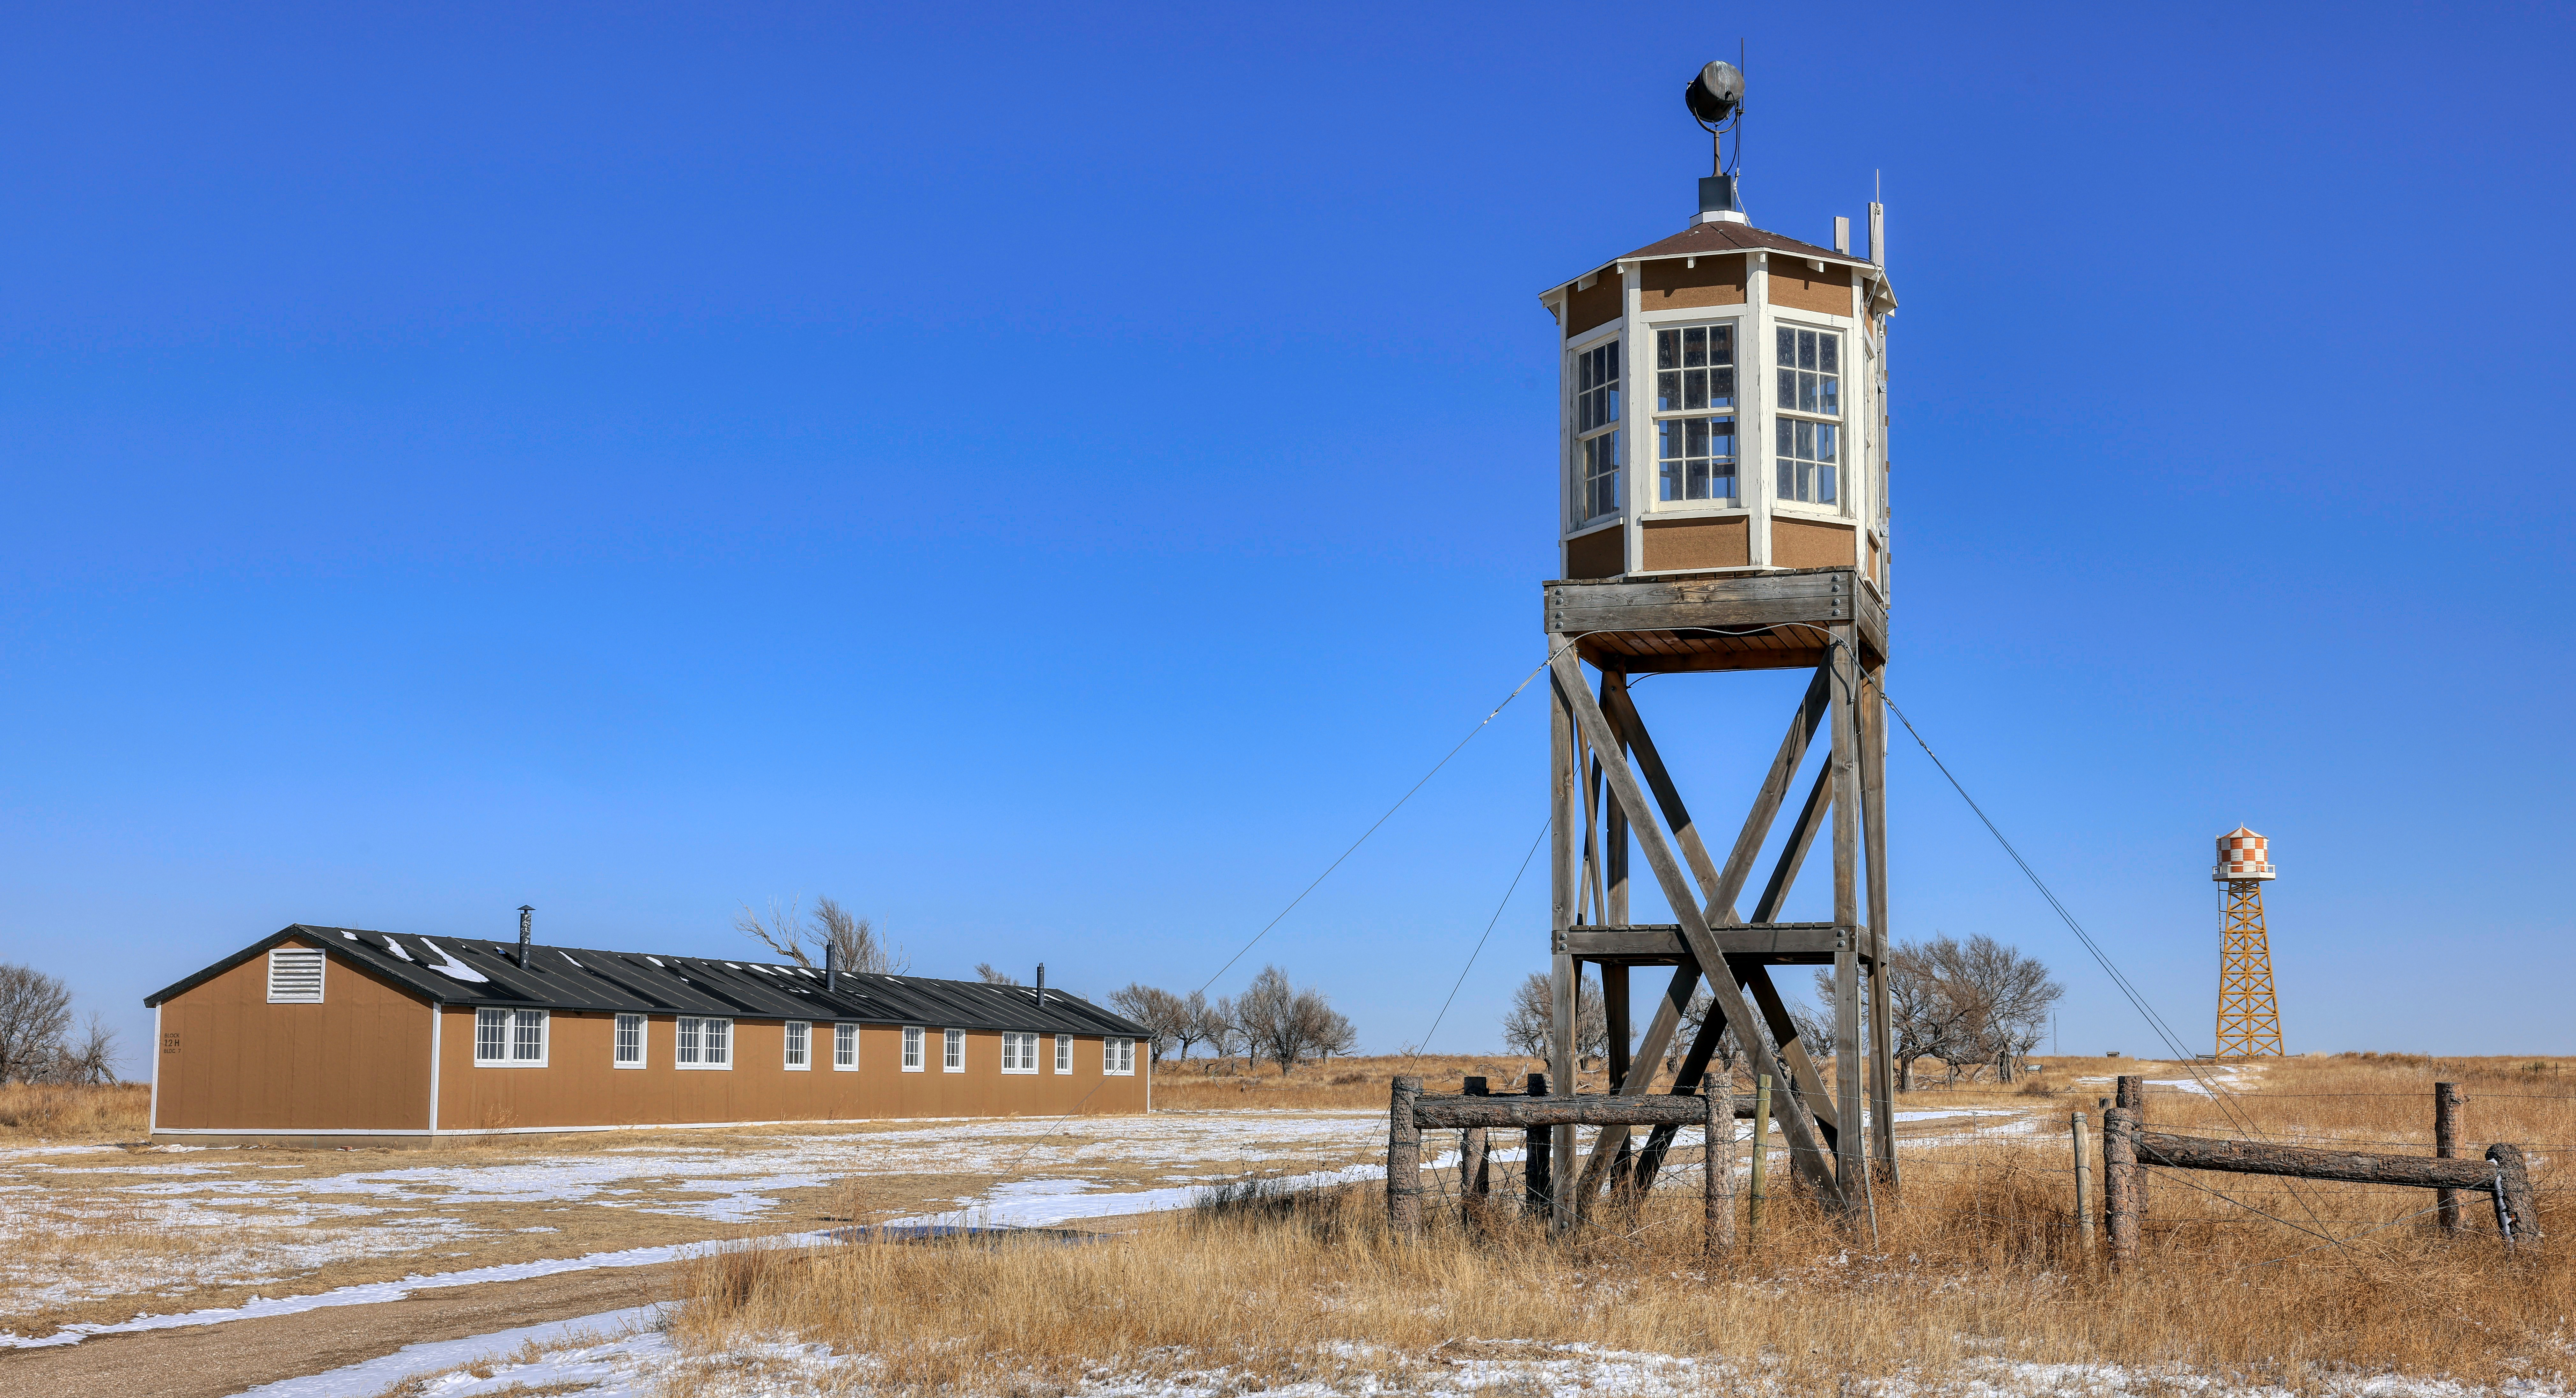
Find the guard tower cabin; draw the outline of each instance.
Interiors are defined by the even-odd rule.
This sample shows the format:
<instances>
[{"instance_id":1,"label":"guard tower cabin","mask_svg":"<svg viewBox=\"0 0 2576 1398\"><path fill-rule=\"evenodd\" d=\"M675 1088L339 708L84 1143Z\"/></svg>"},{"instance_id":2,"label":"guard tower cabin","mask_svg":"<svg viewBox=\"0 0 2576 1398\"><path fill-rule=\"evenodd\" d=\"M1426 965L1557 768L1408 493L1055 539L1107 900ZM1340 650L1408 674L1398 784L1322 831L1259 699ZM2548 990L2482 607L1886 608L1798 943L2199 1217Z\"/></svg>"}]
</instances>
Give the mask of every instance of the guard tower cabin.
<instances>
[{"instance_id":1,"label":"guard tower cabin","mask_svg":"<svg viewBox=\"0 0 2576 1398\"><path fill-rule=\"evenodd\" d=\"M1726 1027L1784 1091L1780 1118L1800 1177L1834 1203L1857 1202L1868 1159L1894 1184L1887 992L1874 973L1886 940L1879 682L1888 656L1887 323L1896 303L1882 264L1883 210L1869 205L1866 256L1851 252L1848 219L1835 219L1832 247L1765 231L1748 222L1724 137L1742 117L1742 74L1715 62L1687 87L1688 106L1712 136L1716 159L1689 225L1542 292L1562 345L1560 569L1543 590L1556 702L1551 759L1555 1078L1570 1089L1580 963L1601 966L1613 1093L1643 1092L1672 1046L1681 1009L1704 978L1716 1003L1670 1090L1695 1091ZM1815 674L1740 828L1704 836L1625 692L1634 674L1805 669ZM1573 1127L1551 1142L1560 1222L1578 1218L1605 1189L1650 1185L1671 1131L1636 1146L1626 1128L1607 1127L1577 1172ZM1812 964L1834 967L1836 1042L1803 1043L1768 968ZM1835 913L1830 924L1773 921L1813 842L1829 829ZM1681 922L1632 926L1627 907L1632 842ZM1738 906L1783 805L1796 820L1749 910ZM1628 973L1638 966L1670 969L1649 1005L1632 1007ZM1829 751L1810 790L1790 790L1820 729ZM1863 999L1874 1031L1866 1068L1861 1061ZM1859 1129L1864 1095L1875 1103L1867 1143ZM1648 1019L1632 1055L1629 1035L1638 1012Z\"/></svg>"}]
</instances>

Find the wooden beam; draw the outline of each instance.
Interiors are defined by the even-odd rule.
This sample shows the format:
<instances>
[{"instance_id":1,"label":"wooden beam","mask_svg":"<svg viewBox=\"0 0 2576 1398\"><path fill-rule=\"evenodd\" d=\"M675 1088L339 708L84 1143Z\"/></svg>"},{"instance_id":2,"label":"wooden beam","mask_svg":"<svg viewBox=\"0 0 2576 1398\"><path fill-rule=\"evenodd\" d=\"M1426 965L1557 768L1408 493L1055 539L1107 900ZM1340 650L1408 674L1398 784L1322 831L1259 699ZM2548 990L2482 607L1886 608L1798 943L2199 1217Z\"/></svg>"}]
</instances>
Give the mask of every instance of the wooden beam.
<instances>
[{"instance_id":1,"label":"wooden beam","mask_svg":"<svg viewBox=\"0 0 2576 1398\"><path fill-rule=\"evenodd\" d=\"M1604 686L1603 701L1616 716L1616 726L1628 745L1663 818L1708 903L1707 917L1713 922L1733 922L1732 897L1718 897L1725 886L1719 870L1712 861L1689 812L1623 682Z\"/></svg>"},{"instance_id":2,"label":"wooden beam","mask_svg":"<svg viewBox=\"0 0 2576 1398\"><path fill-rule=\"evenodd\" d=\"M1556 633L1749 628L1805 622L1822 626L1857 620L1862 609L1856 572L1838 569L1803 573L1629 582L1552 581L1545 586L1545 630Z\"/></svg>"},{"instance_id":3,"label":"wooden beam","mask_svg":"<svg viewBox=\"0 0 2576 1398\"><path fill-rule=\"evenodd\" d=\"M2497 1169L2488 1160L2389 1155L2243 1141L2196 1138L2133 1129L2129 1132L2138 1164L2218 1172L2281 1175L2314 1180L2493 1192ZM2134 1121L2134 1116L2116 1108L2112 1114Z\"/></svg>"},{"instance_id":4,"label":"wooden beam","mask_svg":"<svg viewBox=\"0 0 2576 1398\"><path fill-rule=\"evenodd\" d=\"M1591 927L1575 929L1568 934L1571 953L1582 960L1620 960L1634 963L1657 959L1663 964L1695 964L1679 924ZM1713 927L1713 934L1730 959L1743 956L1817 958L1829 960L1836 950L1836 931L1831 923L1766 923Z\"/></svg>"},{"instance_id":5,"label":"wooden beam","mask_svg":"<svg viewBox=\"0 0 2576 1398\"><path fill-rule=\"evenodd\" d=\"M1672 849L1654 823L1641 821L1635 827L1638 844L1666 897L1682 921L1685 938L1703 968L1723 966L1726 961ZM1560 703L1569 706L1574 723L1587 733L1596 747L1613 747L1609 724L1581 678L1579 662L1570 652L1559 650L1550 659ZM1709 976L1716 1004L1742 1036L1755 1021L1752 1007L1728 975ZM1789 1112L1782 1122L1795 1158L1821 1155L1821 1145L1809 1112ZM1647 800L1634 772L1624 763L1612 763L1605 768L1617 797L1633 811L1646 810ZM1818 1175L1817 1187L1832 1203L1841 1203L1840 1191L1817 1158L1809 1163Z\"/></svg>"},{"instance_id":6,"label":"wooden beam","mask_svg":"<svg viewBox=\"0 0 2576 1398\"><path fill-rule=\"evenodd\" d=\"M1624 925L1630 921L1629 857L1631 841L1628 813L1614 798L1608 804L1604 826L1604 875L1607 895L1605 925ZM1615 689L1625 692L1625 677L1611 672L1603 672L1601 682L1605 692ZM1621 738L1620 760L1626 760L1627 733L1624 723L1613 722Z\"/></svg>"},{"instance_id":7,"label":"wooden beam","mask_svg":"<svg viewBox=\"0 0 2576 1398\"><path fill-rule=\"evenodd\" d=\"M1836 785L1830 761L1820 769L1784 844L1764 889L1755 906L1753 921L1759 923L1772 921L1793 885L1818 833L1824 828Z\"/></svg>"},{"instance_id":8,"label":"wooden beam","mask_svg":"<svg viewBox=\"0 0 2576 1398\"><path fill-rule=\"evenodd\" d=\"M1779 1056L1790 1071L1786 1085L1801 1103L1809 1107L1828 1136L1839 1136L1840 1122L1833 1099L1776 986L1765 969L1757 965L1739 968L1754 1005L1758 1007L1779 1048Z\"/></svg>"},{"instance_id":9,"label":"wooden beam","mask_svg":"<svg viewBox=\"0 0 2576 1398\"><path fill-rule=\"evenodd\" d=\"M1532 1128L1578 1125L1589 1126L1623 1125L1636 1126L1687 1125L1700 1123L1707 1108L1696 1095L1658 1093L1626 1098L1604 1095L1527 1097L1419 1094L1415 1100L1413 1120L1417 1130ZM1749 1119L1756 1107L1753 1094L1734 1095L1727 1110L1737 1117Z\"/></svg>"},{"instance_id":10,"label":"wooden beam","mask_svg":"<svg viewBox=\"0 0 2576 1398\"><path fill-rule=\"evenodd\" d=\"M1803 696L1762 783L1717 884L1725 892L1723 920L1734 921L1733 908L1774 823L1789 788L1828 706L1828 673L1820 666ZM1758 911L1752 920L1758 922L1771 920Z\"/></svg>"}]
</instances>

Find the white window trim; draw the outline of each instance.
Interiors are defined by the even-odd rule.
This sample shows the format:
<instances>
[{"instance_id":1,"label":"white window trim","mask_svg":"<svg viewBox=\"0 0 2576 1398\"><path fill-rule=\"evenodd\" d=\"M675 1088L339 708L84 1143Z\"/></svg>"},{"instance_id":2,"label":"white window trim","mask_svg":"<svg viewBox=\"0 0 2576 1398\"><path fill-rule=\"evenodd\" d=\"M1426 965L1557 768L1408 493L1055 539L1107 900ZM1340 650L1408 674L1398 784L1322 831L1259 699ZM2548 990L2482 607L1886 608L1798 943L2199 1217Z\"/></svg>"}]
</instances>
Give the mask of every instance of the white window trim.
<instances>
[{"instance_id":1,"label":"white window trim","mask_svg":"<svg viewBox=\"0 0 2576 1398\"><path fill-rule=\"evenodd\" d=\"M1637 476L1650 488L1641 513L1658 518L1751 513L1747 480L1745 432L1752 419L1744 361L1748 317L1740 313L1724 315L1667 313L1642 325L1641 338L1661 349L1655 337L1664 332L1723 325L1733 329L1736 381L1735 406L1727 409L1677 409L1664 412L1653 407L1659 383L1650 384L1639 405L1645 423L1638 440L1652 448L1651 469L1641 466ZM1734 424L1737 445L1733 463L1737 487L1731 500L1679 500L1667 502L1661 498L1661 424L1667 421L1693 419L1729 418ZM1649 367L1647 374L1660 373L1660 369Z\"/></svg>"},{"instance_id":2,"label":"white window trim","mask_svg":"<svg viewBox=\"0 0 2576 1398\"><path fill-rule=\"evenodd\" d=\"M267 953L267 1003L324 1003L328 960L327 954L319 949L292 947L278 947ZM310 994L292 993L280 995L278 986L280 966L301 966L308 964L313 968L314 988Z\"/></svg>"},{"instance_id":3,"label":"white window trim","mask_svg":"<svg viewBox=\"0 0 2576 1398\"><path fill-rule=\"evenodd\" d=\"M685 1071L731 1071L734 1059L734 1021L725 1017L701 1016L681 1016L674 1024L674 1068ZM700 1061L686 1062L679 1060L680 1024L691 1022L700 1026ZM719 1024L725 1026L725 1059L720 1062L704 1061L705 1048L704 1025Z\"/></svg>"},{"instance_id":4,"label":"white window trim","mask_svg":"<svg viewBox=\"0 0 2576 1398\"><path fill-rule=\"evenodd\" d=\"M833 1067L835 1071L858 1071L860 1064L860 1026L854 1023L835 1023L833 1027ZM849 1050L847 1063L843 1062L840 1050L845 1039Z\"/></svg>"},{"instance_id":5,"label":"white window trim","mask_svg":"<svg viewBox=\"0 0 2576 1398\"><path fill-rule=\"evenodd\" d=\"M1623 523L1633 500L1629 475L1635 442L1629 429L1630 405L1636 401L1631 392L1629 347L1624 341L1624 320L1616 317L1595 332L1566 344L1560 373L1563 469L1570 488L1568 498L1578 504L1588 503L1590 481L1584 470L1583 443L1608 434L1620 438L1620 454L1611 475L1620 503L1609 510L1569 520L1561 532L1569 540L1602 526ZM1585 355L1600 348L1605 341L1619 342L1615 351L1620 366L1616 391L1621 397L1621 411L1590 432L1580 430L1577 404L1582 393L1577 362Z\"/></svg>"},{"instance_id":6,"label":"white window trim","mask_svg":"<svg viewBox=\"0 0 2576 1398\"><path fill-rule=\"evenodd\" d=\"M1104 1057L1104 1074L1112 1076L1134 1076L1134 1042L1133 1038L1109 1037L1103 1039ZM1118 1066L1121 1057L1120 1050L1123 1045L1126 1067Z\"/></svg>"},{"instance_id":7,"label":"white window trim","mask_svg":"<svg viewBox=\"0 0 2576 1398\"><path fill-rule=\"evenodd\" d=\"M650 1018L647 1014L617 1014L612 1023L612 1067L621 1070L646 1068L649 1062ZM637 1029L637 1057L632 1061L620 1061L617 1056L617 1040L628 1020L634 1021Z\"/></svg>"},{"instance_id":8,"label":"white window trim","mask_svg":"<svg viewBox=\"0 0 2576 1398\"><path fill-rule=\"evenodd\" d=\"M1784 310L1769 302L1766 287L1760 327L1762 418L1758 450L1761 456L1759 486L1766 507L1772 515L1851 525L1862 518L1853 502L1853 484L1864 465L1855 443L1860 416L1850 395L1861 376L1846 368L1842 373L1845 411L1832 417L1780 407L1776 387L1776 329L1780 327L1833 332L1843 336L1845 356L1859 337L1860 322L1850 317L1795 308ZM1777 493L1776 420L1834 423L1844 439L1837 502L1829 505L1796 500ZM1754 483L1752 457L1756 448L1745 440L1747 428L1739 426L1739 480L1749 502Z\"/></svg>"},{"instance_id":9,"label":"white window trim","mask_svg":"<svg viewBox=\"0 0 2576 1398\"><path fill-rule=\"evenodd\" d=\"M785 1071L811 1071L814 1053L811 1021L783 1021L782 1026L782 1065ZM801 1063L793 1061L793 1051L796 1040L795 1031L799 1028L804 1029L805 1061Z\"/></svg>"},{"instance_id":10,"label":"white window trim","mask_svg":"<svg viewBox=\"0 0 2576 1398\"><path fill-rule=\"evenodd\" d=\"M542 1009L478 1007L476 1011L477 1030L474 1045L474 1066L480 1068L543 1068L549 1065L551 1044L550 1014ZM480 1028L481 1016L487 1013L502 1014L504 1057L497 1059L484 1058ZM538 1026L538 1058L522 1059L513 1056L517 1042L520 1016L535 1016Z\"/></svg>"},{"instance_id":11,"label":"white window trim","mask_svg":"<svg viewBox=\"0 0 2576 1398\"><path fill-rule=\"evenodd\" d=\"M906 1026L903 1031L903 1042L901 1072L922 1072L926 1070L926 1029L920 1026Z\"/></svg>"},{"instance_id":12,"label":"white window trim","mask_svg":"<svg viewBox=\"0 0 2576 1398\"><path fill-rule=\"evenodd\" d=\"M1073 1070L1073 1035L1060 1033L1053 1036L1054 1072L1059 1075L1070 1074Z\"/></svg>"},{"instance_id":13,"label":"white window trim","mask_svg":"<svg viewBox=\"0 0 2576 1398\"><path fill-rule=\"evenodd\" d=\"M1038 1045L1040 1036L1033 1032L1025 1033L1005 1032L1001 1071L1005 1074L1016 1075L1035 1075L1040 1071L1038 1065ZM1025 1048L1025 1066L1019 1067L1010 1066L1014 1047Z\"/></svg>"},{"instance_id":14,"label":"white window trim","mask_svg":"<svg viewBox=\"0 0 2576 1398\"><path fill-rule=\"evenodd\" d=\"M942 1070L949 1073L962 1073L966 1071L965 1031L957 1029L943 1030L943 1047Z\"/></svg>"}]
</instances>

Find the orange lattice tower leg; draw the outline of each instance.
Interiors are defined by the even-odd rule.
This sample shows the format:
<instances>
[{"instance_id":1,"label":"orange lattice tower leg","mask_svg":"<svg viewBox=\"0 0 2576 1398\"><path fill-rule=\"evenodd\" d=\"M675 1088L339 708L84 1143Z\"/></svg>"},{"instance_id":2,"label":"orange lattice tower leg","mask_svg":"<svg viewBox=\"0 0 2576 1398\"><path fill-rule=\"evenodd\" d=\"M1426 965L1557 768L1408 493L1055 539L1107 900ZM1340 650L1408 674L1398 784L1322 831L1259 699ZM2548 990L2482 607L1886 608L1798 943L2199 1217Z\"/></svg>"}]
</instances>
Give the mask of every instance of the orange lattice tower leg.
<instances>
[{"instance_id":1,"label":"orange lattice tower leg","mask_svg":"<svg viewBox=\"0 0 2576 1398\"><path fill-rule=\"evenodd\" d=\"M2219 863L2213 876L2226 885L2215 1056L2219 1058L2285 1057L2261 893L2262 883L2274 877L2265 839L2242 827L2219 840Z\"/></svg>"}]
</instances>

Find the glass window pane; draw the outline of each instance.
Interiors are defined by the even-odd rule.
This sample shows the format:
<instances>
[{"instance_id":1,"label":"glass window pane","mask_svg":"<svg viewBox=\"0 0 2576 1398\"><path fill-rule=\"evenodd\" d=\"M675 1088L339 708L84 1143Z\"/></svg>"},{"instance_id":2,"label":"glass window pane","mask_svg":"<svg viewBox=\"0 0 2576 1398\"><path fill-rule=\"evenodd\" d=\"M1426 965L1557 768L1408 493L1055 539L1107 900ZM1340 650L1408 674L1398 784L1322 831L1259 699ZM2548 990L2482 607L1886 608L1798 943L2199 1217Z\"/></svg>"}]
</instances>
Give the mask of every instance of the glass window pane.
<instances>
[{"instance_id":1,"label":"glass window pane","mask_svg":"<svg viewBox=\"0 0 2576 1398\"><path fill-rule=\"evenodd\" d=\"M1715 468L1717 473L1712 485L1712 498L1717 500L1732 501L1736 499L1738 494L1735 472L1731 463L1725 463Z\"/></svg>"},{"instance_id":2,"label":"glass window pane","mask_svg":"<svg viewBox=\"0 0 2576 1398\"><path fill-rule=\"evenodd\" d=\"M1700 410L1708 407L1708 396L1707 385L1708 371L1704 369L1692 369L1685 372L1685 389L1683 407L1688 410Z\"/></svg>"},{"instance_id":3,"label":"glass window pane","mask_svg":"<svg viewBox=\"0 0 2576 1398\"><path fill-rule=\"evenodd\" d=\"M1794 490L1794 463L1783 455L1776 463L1775 493L1783 499L1795 499Z\"/></svg>"},{"instance_id":4,"label":"glass window pane","mask_svg":"<svg viewBox=\"0 0 2576 1398\"><path fill-rule=\"evenodd\" d=\"M1787 327L1778 327L1775 359L1778 364L1785 367L1794 368L1796 364L1796 338L1794 330Z\"/></svg>"},{"instance_id":5,"label":"glass window pane","mask_svg":"<svg viewBox=\"0 0 2576 1398\"><path fill-rule=\"evenodd\" d=\"M1657 374L1657 411L1671 411L1679 406L1681 373L1677 370L1666 369Z\"/></svg>"},{"instance_id":6,"label":"glass window pane","mask_svg":"<svg viewBox=\"0 0 2576 1398\"><path fill-rule=\"evenodd\" d=\"M1820 461L1832 462L1838 459L1837 447L1838 429L1834 424L1816 424L1817 449L1814 456Z\"/></svg>"},{"instance_id":7,"label":"glass window pane","mask_svg":"<svg viewBox=\"0 0 2576 1398\"><path fill-rule=\"evenodd\" d=\"M1833 376L1820 375L1820 387L1818 412L1828 415L1839 415L1838 394L1838 378Z\"/></svg>"},{"instance_id":8,"label":"glass window pane","mask_svg":"<svg viewBox=\"0 0 2576 1398\"><path fill-rule=\"evenodd\" d=\"M1734 363L1733 346L1733 326L1714 326L1710 330L1710 363L1714 365L1730 365Z\"/></svg>"},{"instance_id":9,"label":"glass window pane","mask_svg":"<svg viewBox=\"0 0 2576 1398\"><path fill-rule=\"evenodd\" d=\"M1784 458L1794 455L1794 427L1791 421L1783 419L1775 419L1775 453Z\"/></svg>"},{"instance_id":10,"label":"glass window pane","mask_svg":"<svg viewBox=\"0 0 2576 1398\"><path fill-rule=\"evenodd\" d=\"M1815 456L1815 424L1801 421L1794 424L1794 455L1802 459L1812 460Z\"/></svg>"},{"instance_id":11,"label":"glass window pane","mask_svg":"<svg viewBox=\"0 0 2576 1398\"><path fill-rule=\"evenodd\" d=\"M1669 330L1657 331L1657 366L1659 370L1676 368L1677 343L1678 339L1677 332Z\"/></svg>"},{"instance_id":12,"label":"glass window pane","mask_svg":"<svg viewBox=\"0 0 2576 1398\"><path fill-rule=\"evenodd\" d=\"M1688 495L1691 500L1704 500L1709 498L1708 465L1703 461L1695 461L1689 464Z\"/></svg>"},{"instance_id":13,"label":"glass window pane","mask_svg":"<svg viewBox=\"0 0 2576 1398\"><path fill-rule=\"evenodd\" d=\"M1732 368L1717 368L1710 371L1709 407L1730 408L1735 406L1734 372Z\"/></svg>"},{"instance_id":14,"label":"glass window pane","mask_svg":"<svg viewBox=\"0 0 2576 1398\"><path fill-rule=\"evenodd\" d=\"M1802 502L1812 502L1814 497L1813 490L1813 463L1802 461L1796 463L1797 487L1794 498Z\"/></svg>"},{"instance_id":15,"label":"glass window pane","mask_svg":"<svg viewBox=\"0 0 2576 1398\"><path fill-rule=\"evenodd\" d=\"M1798 333L1798 356L1797 367L1803 370L1811 370L1816 368L1816 332L1803 330Z\"/></svg>"},{"instance_id":16,"label":"glass window pane","mask_svg":"<svg viewBox=\"0 0 2576 1398\"><path fill-rule=\"evenodd\" d=\"M1706 356L1707 340L1705 327L1693 327L1684 330L1684 367L1704 367L1708 361Z\"/></svg>"},{"instance_id":17,"label":"glass window pane","mask_svg":"<svg viewBox=\"0 0 2576 1398\"><path fill-rule=\"evenodd\" d=\"M1794 411L1797 400L1797 372L1794 368L1782 367L1777 372L1777 407Z\"/></svg>"},{"instance_id":18,"label":"glass window pane","mask_svg":"<svg viewBox=\"0 0 2576 1398\"><path fill-rule=\"evenodd\" d=\"M1839 373L1838 356L1838 335L1826 333L1819 336L1819 357L1817 367L1822 372Z\"/></svg>"},{"instance_id":19,"label":"glass window pane","mask_svg":"<svg viewBox=\"0 0 2576 1398\"><path fill-rule=\"evenodd\" d=\"M1658 496L1661 501L1669 502L1681 499L1684 463L1677 458L1671 458L1664 461L1659 472Z\"/></svg>"},{"instance_id":20,"label":"glass window pane","mask_svg":"<svg viewBox=\"0 0 2576 1398\"><path fill-rule=\"evenodd\" d=\"M1804 412L1818 412L1819 393L1818 388L1818 375L1811 372L1801 372L1799 376L1800 384L1798 410Z\"/></svg>"},{"instance_id":21,"label":"glass window pane","mask_svg":"<svg viewBox=\"0 0 2576 1398\"><path fill-rule=\"evenodd\" d=\"M1735 421L1729 418L1711 420L1712 454L1731 460L1736 454L1735 431Z\"/></svg>"},{"instance_id":22,"label":"glass window pane","mask_svg":"<svg viewBox=\"0 0 2576 1398\"><path fill-rule=\"evenodd\" d=\"M1829 464L1819 464L1817 468L1818 493L1817 503L1830 504L1837 503L1836 478L1836 468Z\"/></svg>"}]
</instances>

